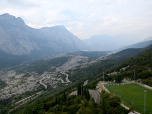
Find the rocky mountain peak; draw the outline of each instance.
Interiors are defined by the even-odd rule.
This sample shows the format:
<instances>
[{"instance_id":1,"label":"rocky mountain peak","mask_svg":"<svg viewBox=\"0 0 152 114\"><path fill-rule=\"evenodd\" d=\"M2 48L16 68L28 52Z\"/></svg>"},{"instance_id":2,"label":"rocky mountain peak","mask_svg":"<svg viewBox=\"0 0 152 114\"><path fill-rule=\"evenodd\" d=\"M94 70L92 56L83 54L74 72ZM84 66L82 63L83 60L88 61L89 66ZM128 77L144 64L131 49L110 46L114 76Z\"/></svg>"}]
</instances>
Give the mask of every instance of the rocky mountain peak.
<instances>
[{"instance_id":1,"label":"rocky mountain peak","mask_svg":"<svg viewBox=\"0 0 152 114\"><path fill-rule=\"evenodd\" d=\"M11 15L8 14L8 13L4 13L6 14L0 15L0 24L3 25L7 24L19 26L24 26L25 24L22 18L18 17L16 18L15 16Z\"/></svg>"}]
</instances>

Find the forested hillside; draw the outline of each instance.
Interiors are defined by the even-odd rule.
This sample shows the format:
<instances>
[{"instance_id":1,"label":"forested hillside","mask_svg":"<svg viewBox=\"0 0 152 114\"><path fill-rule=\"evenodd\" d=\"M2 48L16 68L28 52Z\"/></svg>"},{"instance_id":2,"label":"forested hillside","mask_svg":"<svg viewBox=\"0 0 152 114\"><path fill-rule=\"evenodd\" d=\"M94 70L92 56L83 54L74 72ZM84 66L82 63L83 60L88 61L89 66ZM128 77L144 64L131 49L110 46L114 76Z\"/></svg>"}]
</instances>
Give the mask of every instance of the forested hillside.
<instances>
[{"instance_id":1,"label":"forested hillside","mask_svg":"<svg viewBox=\"0 0 152 114\"><path fill-rule=\"evenodd\" d=\"M112 68L106 72L109 73L116 72L121 74L122 76L127 78L134 79L134 69L135 71L135 77L136 81L137 79L142 79L141 81L146 84L150 86L152 86L152 78L151 80L152 74L152 45L151 45L146 48L145 48L143 52L139 54L134 57L130 58L124 62L117 66L113 68ZM137 80L139 81L141 80L139 80Z\"/></svg>"}]
</instances>

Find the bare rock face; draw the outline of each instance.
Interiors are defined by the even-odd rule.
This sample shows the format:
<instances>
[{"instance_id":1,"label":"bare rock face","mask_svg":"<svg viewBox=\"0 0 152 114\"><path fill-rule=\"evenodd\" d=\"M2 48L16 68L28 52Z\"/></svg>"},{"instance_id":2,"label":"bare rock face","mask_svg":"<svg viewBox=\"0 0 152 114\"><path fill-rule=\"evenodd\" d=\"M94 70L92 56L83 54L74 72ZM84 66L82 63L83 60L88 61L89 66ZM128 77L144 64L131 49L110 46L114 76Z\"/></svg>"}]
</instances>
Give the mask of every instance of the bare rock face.
<instances>
[{"instance_id":1,"label":"bare rock face","mask_svg":"<svg viewBox=\"0 0 152 114\"><path fill-rule=\"evenodd\" d=\"M30 39L29 40L30 35L31 35L27 29L27 27L24 23L24 21L20 18L16 18L13 16L8 15L10 14L3 14L5 15L1 15L0 18L0 48L1 50L6 52L10 54L20 55L25 54L29 54L32 50L37 49L39 49L36 43Z\"/></svg>"},{"instance_id":2,"label":"bare rock face","mask_svg":"<svg viewBox=\"0 0 152 114\"><path fill-rule=\"evenodd\" d=\"M63 26L46 27L39 29L35 29L28 27L20 17L16 18L17 17L7 14L2 14L4 15L0 15L0 50L4 51L10 54L18 55L29 54L33 52L35 50L42 51L48 53L62 53L66 52L82 50L85 49L85 46L82 41L75 36L70 32Z\"/></svg>"}]
</instances>

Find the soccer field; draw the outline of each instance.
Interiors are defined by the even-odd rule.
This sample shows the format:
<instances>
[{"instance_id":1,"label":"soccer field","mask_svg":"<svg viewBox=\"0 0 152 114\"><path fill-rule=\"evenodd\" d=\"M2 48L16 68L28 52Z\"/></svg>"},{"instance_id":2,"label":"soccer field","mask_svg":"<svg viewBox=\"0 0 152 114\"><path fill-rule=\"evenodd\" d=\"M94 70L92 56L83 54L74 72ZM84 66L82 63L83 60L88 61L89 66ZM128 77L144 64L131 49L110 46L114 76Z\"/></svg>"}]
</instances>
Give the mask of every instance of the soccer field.
<instances>
[{"instance_id":1,"label":"soccer field","mask_svg":"<svg viewBox=\"0 0 152 114\"><path fill-rule=\"evenodd\" d=\"M145 88L135 84L130 84L126 85L122 85L118 86L119 85L115 85L107 86L106 84L106 88L112 92L116 93L118 95L123 97L121 98L125 101L127 99L131 101L133 103L131 104L136 104L143 109L144 107L144 94L145 96L144 90ZM145 90L147 90L146 95L146 108L148 111L148 108L152 109L152 91L148 89Z\"/></svg>"}]
</instances>

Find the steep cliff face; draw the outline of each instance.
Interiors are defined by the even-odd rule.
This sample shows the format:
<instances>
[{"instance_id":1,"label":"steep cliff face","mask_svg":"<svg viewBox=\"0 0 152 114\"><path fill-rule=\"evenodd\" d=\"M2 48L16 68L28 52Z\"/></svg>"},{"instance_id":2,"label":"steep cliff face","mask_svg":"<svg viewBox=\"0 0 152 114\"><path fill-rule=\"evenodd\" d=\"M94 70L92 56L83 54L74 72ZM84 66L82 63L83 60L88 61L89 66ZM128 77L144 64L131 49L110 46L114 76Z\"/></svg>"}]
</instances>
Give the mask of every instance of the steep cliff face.
<instances>
[{"instance_id":1,"label":"steep cliff face","mask_svg":"<svg viewBox=\"0 0 152 114\"><path fill-rule=\"evenodd\" d=\"M71 33L63 26L45 27L46 28L37 29L31 28L27 26L21 18L17 18L8 14L2 14L4 15L0 15L0 50L7 52L7 53L16 55L29 54L36 50L39 51L51 54L68 52L72 51L76 51L86 49L85 46L82 41L75 36Z\"/></svg>"},{"instance_id":2,"label":"steep cliff face","mask_svg":"<svg viewBox=\"0 0 152 114\"><path fill-rule=\"evenodd\" d=\"M25 25L24 21L20 18L16 18L13 16L8 15L10 14L3 14L5 15L0 15L0 42L1 40L0 44L0 48L1 50L6 52L10 54L20 55L25 54L29 54L32 50L37 49L39 49L38 45L33 41L32 40L31 38L32 34L28 31L28 27Z\"/></svg>"},{"instance_id":3,"label":"steep cliff face","mask_svg":"<svg viewBox=\"0 0 152 114\"><path fill-rule=\"evenodd\" d=\"M47 41L48 39L48 41L45 45L45 47L49 47L59 51L62 52L76 51L80 50L85 49L85 46L81 40L76 37L76 36L71 33L63 26L56 26L52 27L47 27L40 29L40 33L41 35L39 36L44 36Z\"/></svg>"}]
</instances>

